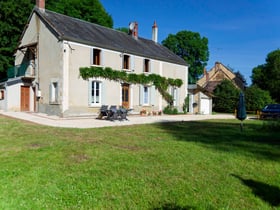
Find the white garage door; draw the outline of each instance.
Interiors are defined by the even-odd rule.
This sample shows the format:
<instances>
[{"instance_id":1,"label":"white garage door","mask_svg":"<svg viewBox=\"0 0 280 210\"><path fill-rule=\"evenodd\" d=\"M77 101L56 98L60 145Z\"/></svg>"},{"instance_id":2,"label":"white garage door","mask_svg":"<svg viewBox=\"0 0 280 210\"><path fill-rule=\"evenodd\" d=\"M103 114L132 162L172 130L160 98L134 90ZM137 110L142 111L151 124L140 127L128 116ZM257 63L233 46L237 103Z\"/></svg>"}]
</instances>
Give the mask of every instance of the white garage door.
<instances>
[{"instance_id":1,"label":"white garage door","mask_svg":"<svg viewBox=\"0 0 280 210\"><path fill-rule=\"evenodd\" d=\"M210 100L208 99L203 99L202 97L201 102L201 110L200 108L201 114L210 114L210 110L209 112L210 108Z\"/></svg>"}]
</instances>

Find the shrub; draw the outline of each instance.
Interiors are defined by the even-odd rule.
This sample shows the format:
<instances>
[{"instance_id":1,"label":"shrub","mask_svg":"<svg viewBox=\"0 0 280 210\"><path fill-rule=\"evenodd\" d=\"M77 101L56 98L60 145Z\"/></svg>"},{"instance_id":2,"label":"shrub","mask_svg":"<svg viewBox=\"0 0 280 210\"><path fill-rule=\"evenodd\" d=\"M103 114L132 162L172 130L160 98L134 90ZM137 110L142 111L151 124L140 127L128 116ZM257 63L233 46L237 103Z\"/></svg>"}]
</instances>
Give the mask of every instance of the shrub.
<instances>
[{"instance_id":1,"label":"shrub","mask_svg":"<svg viewBox=\"0 0 280 210\"><path fill-rule=\"evenodd\" d=\"M176 107L169 105L165 107L163 111L164 114L178 114L178 109Z\"/></svg>"}]
</instances>

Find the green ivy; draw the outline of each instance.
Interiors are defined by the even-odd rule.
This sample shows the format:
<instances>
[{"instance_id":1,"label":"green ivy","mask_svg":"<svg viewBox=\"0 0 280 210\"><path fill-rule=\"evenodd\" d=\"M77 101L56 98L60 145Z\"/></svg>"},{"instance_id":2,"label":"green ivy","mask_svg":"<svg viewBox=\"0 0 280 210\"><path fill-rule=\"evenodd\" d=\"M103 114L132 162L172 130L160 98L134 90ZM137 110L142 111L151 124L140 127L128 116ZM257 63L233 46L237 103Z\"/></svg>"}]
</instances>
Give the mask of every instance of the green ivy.
<instances>
[{"instance_id":1,"label":"green ivy","mask_svg":"<svg viewBox=\"0 0 280 210\"><path fill-rule=\"evenodd\" d=\"M96 77L100 77L113 81L124 82L134 84L140 84L144 85L151 84L155 86L163 97L168 103L168 104L172 104L173 99L171 95L167 92L168 86L181 87L183 83L184 82L180 79L176 79L161 77L161 76L157 74L153 74L145 75L144 73L140 74L131 73L127 73L124 71L113 70L112 68L108 67L102 68L104 67L97 67L93 66L91 67L81 67L80 70L80 76L85 80L89 78Z\"/></svg>"}]
</instances>

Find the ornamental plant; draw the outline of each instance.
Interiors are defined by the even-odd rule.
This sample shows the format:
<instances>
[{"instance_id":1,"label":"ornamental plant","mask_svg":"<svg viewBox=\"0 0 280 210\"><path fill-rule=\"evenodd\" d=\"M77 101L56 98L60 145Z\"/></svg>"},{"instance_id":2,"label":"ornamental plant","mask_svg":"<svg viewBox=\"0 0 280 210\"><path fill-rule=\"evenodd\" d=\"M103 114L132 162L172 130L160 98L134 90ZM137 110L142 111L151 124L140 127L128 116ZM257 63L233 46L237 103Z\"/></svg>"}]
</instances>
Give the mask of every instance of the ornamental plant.
<instances>
[{"instance_id":1,"label":"ornamental plant","mask_svg":"<svg viewBox=\"0 0 280 210\"><path fill-rule=\"evenodd\" d=\"M109 67L104 67L106 68L93 66L91 67L82 67L78 70L80 70L80 75L85 81L89 78L96 77L101 77L112 81L125 82L135 84L140 84L144 85L151 84L155 86L166 101L171 105L173 101L173 99L171 95L167 92L168 87L170 86L177 87L181 87L183 83L184 82L180 79L175 79L163 77L159 75L155 74L148 74L150 75L130 73L129 74L124 71L114 70L113 69Z\"/></svg>"}]
</instances>

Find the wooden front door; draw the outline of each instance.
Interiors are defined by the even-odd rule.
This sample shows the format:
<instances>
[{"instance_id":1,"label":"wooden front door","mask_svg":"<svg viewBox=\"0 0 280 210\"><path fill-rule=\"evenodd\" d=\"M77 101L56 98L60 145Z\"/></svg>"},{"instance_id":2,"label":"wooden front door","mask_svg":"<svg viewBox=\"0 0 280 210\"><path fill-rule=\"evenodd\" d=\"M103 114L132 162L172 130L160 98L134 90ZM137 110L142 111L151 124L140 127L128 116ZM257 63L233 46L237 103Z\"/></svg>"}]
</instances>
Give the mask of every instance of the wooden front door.
<instances>
[{"instance_id":1,"label":"wooden front door","mask_svg":"<svg viewBox=\"0 0 280 210\"><path fill-rule=\"evenodd\" d=\"M124 83L123 85L122 83L122 106L126 108L129 108L129 99L130 97L129 84Z\"/></svg>"},{"instance_id":2,"label":"wooden front door","mask_svg":"<svg viewBox=\"0 0 280 210\"><path fill-rule=\"evenodd\" d=\"M30 90L29 86L21 86L21 111L30 111Z\"/></svg>"}]
</instances>

